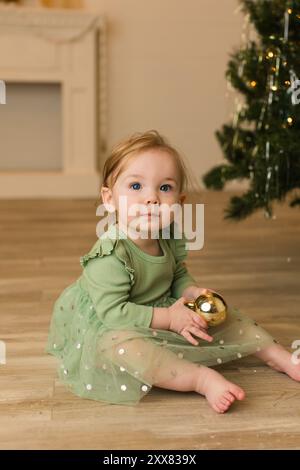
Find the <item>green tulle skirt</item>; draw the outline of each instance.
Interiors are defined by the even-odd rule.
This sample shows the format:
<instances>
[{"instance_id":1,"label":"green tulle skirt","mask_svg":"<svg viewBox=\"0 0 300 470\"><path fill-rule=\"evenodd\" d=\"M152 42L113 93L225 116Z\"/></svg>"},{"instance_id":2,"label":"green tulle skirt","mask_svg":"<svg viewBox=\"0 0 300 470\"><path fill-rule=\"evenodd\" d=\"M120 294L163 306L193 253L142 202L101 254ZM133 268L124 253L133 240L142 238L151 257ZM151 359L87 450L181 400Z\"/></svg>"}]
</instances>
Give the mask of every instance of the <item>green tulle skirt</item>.
<instances>
[{"instance_id":1,"label":"green tulle skirt","mask_svg":"<svg viewBox=\"0 0 300 470\"><path fill-rule=\"evenodd\" d=\"M64 290L55 303L45 351L59 358L58 375L61 381L75 394L81 397L115 404L136 405L159 381L171 379L183 373L187 361L208 366L218 365L241 358L260 350L277 341L252 319L235 308L229 308L228 317L224 323L218 326L209 328L209 332L214 338L213 343L197 338L199 344L195 347L182 336L171 331L139 327L132 327L128 329L107 329L97 316L88 293L80 286L79 282L75 282ZM159 304L151 305L165 307L170 305L177 300L169 297Z\"/></svg>"}]
</instances>

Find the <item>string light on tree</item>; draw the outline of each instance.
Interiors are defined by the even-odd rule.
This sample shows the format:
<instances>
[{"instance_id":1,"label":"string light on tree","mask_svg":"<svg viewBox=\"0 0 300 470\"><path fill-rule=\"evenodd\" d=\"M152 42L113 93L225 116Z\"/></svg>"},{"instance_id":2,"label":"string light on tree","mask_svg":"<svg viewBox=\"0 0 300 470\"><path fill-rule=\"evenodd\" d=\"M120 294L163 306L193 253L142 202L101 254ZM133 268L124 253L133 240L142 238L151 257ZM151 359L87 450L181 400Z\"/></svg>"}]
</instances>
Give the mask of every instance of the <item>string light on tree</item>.
<instances>
[{"instance_id":1,"label":"string light on tree","mask_svg":"<svg viewBox=\"0 0 300 470\"><path fill-rule=\"evenodd\" d=\"M228 163L214 167L203 176L203 181L206 187L221 190L228 181L245 179L249 180L249 189L241 196L234 196L225 211L225 218L242 220L261 208L267 218L273 220L272 211L272 202L278 200L282 202L290 192L293 198L288 202L292 208L300 204L300 198L292 192L300 187L300 99L300 83L299 87L299 98L296 93L300 75L300 0L239 0L247 25L247 36L244 29L241 49L230 55L226 73L226 78L232 89L243 95L243 100L237 99L232 121L223 125L221 129L216 131L216 135ZM252 35L251 26L255 34Z\"/></svg>"}]
</instances>

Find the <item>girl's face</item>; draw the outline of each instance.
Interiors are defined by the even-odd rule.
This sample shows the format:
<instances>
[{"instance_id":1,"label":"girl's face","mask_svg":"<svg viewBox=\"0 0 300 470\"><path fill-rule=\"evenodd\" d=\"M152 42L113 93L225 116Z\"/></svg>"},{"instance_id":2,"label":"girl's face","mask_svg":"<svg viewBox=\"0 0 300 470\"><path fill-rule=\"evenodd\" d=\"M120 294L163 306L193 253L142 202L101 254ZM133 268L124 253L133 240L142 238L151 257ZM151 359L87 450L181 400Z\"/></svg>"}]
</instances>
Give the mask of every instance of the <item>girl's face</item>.
<instances>
[{"instance_id":1,"label":"girl's face","mask_svg":"<svg viewBox=\"0 0 300 470\"><path fill-rule=\"evenodd\" d=\"M135 157L131 161L127 167L119 176L112 189L102 187L101 192L104 204L110 204L117 212L119 225L130 229L137 230L137 233L142 232L156 231L169 225L174 219L174 211L170 209L173 204L181 205L186 197L185 193L180 193L180 177L175 158L169 153L162 149L150 149L140 153ZM150 216L147 215L151 212Z\"/></svg>"}]
</instances>

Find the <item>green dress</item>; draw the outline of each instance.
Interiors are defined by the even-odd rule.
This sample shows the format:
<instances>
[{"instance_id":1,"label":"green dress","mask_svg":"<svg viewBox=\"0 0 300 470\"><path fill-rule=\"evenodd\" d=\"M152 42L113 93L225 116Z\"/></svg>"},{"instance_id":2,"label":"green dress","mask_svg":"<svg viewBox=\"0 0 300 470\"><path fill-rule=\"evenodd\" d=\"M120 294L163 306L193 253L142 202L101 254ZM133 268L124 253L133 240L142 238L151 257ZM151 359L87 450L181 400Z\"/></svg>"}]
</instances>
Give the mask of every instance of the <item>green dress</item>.
<instances>
[{"instance_id":1,"label":"green dress","mask_svg":"<svg viewBox=\"0 0 300 470\"><path fill-rule=\"evenodd\" d=\"M186 287L197 284L183 262L187 255L185 235L180 239L158 237L163 256L155 256L145 253L130 239L125 237L117 223L113 223L98 239L88 254L80 258L83 269L81 276L64 290L55 302L45 351L59 358L58 377L74 394L84 398L117 404L136 405L157 383L181 375L188 361L209 366L217 365L243 357L276 342L263 328L238 309L229 307L228 316L224 323L208 329L214 340L210 343L200 338L197 346L191 344L181 335L171 331L151 328L153 307L169 307L179 298Z\"/></svg>"}]
</instances>

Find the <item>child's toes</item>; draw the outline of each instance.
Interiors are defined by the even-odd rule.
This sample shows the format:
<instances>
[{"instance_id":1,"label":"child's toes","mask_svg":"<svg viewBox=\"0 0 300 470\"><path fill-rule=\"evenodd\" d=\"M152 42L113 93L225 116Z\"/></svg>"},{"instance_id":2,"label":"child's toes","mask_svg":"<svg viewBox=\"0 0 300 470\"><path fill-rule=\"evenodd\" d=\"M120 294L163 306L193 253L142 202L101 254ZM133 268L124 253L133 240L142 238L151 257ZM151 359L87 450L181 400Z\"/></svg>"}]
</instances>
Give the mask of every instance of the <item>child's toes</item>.
<instances>
[{"instance_id":1,"label":"child's toes","mask_svg":"<svg viewBox=\"0 0 300 470\"><path fill-rule=\"evenodd\" d=\"M245 393L243 389L238 386L234 384L230 384L229 391L239 400L243 400L245 397Z\"/></svg>"},{"instance_id":2,"label":"child's toes","mask_svg":"<svg viewBox=\"0 0 300 470\"><path fill-rule=\"evenodd\" d=\"M229 402L230 400L230 404L231 402L232 404L235 399L235 396L233 396L229 391L225 393L224 396Z\"/></svg>"},{"instance_id":3,"label":"child's toes","mask_svg":"<svg viewBox=\"0 0 300 470\"><path fill-rule=\"evenodd\" d=\"M224 396L220 399L220 401L223 405L227 406L227 407L231 405L231 401Z\"/></svg>"},{"instance_id":4,"label":"child's toes","mask_svg":"<svg viewBox=\"0 0 300 470\"><path fill-rule=\"evenodd\" d=\"M223 413L223 412L216 403L213 403L212 406L214 410L218 413Z\"/></svg>"},{"instance_id":5,"label":"child's toes","mask_svg":"<svg viewBox=\"0 0 300 470\"><path fill-rule=\"evenodd\" d=\"M217 404L218 408L223 412L227 410L229 406L229 404L224 403L223 400L219 400Z\"/></svg>"}]
</instances>

